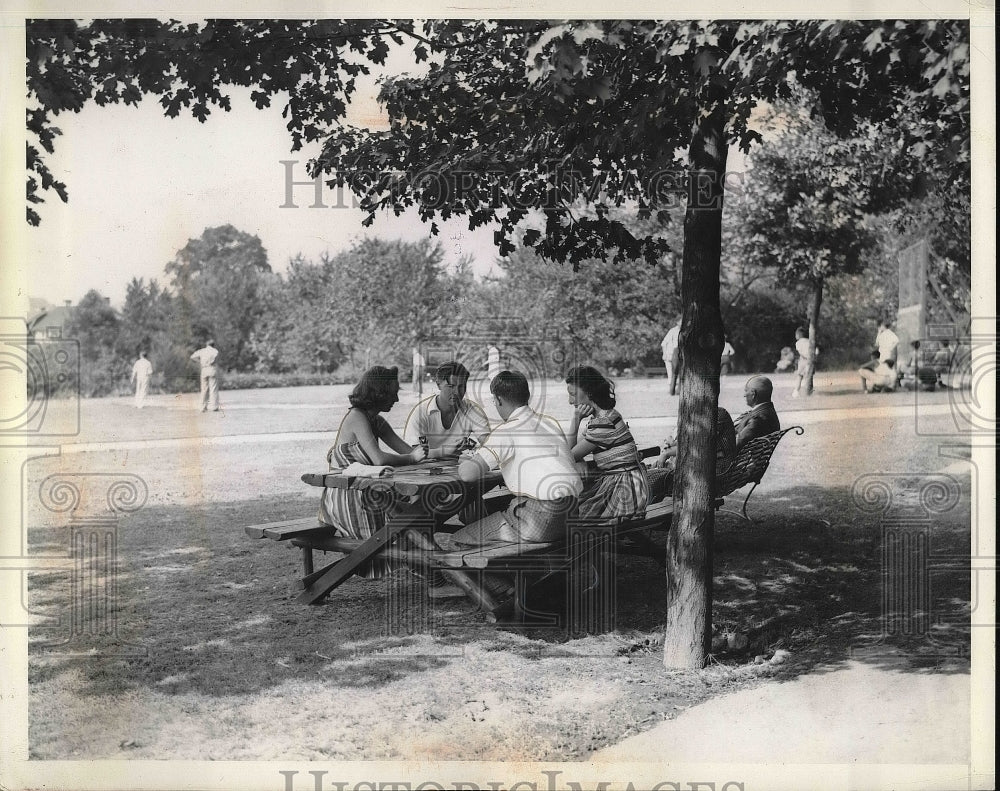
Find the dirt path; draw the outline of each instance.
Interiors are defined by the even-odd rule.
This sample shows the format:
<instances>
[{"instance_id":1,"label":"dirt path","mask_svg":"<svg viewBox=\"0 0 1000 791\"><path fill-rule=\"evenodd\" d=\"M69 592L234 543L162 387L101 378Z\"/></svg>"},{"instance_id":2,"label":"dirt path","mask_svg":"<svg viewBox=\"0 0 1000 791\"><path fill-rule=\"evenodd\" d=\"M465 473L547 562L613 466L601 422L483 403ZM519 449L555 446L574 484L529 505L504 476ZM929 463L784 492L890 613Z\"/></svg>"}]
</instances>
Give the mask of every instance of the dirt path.
<instances>
[{"instance_id":1,"label":"dirt path","mask_svg":"<svg viewBox=\"0 0 1000 791\"><path fill-rule=\"evenodd\" d=\"M597 763L641 761L655 753L664 761L748 763L753 764L968 764L970 759L970 677L963 663L953 666L953 673L940 666L932 673L912 669L906 665L883 667L852 661L837 670L795 677L713 698L647 730L589 756Z\"/></svg>"}]
</instances>

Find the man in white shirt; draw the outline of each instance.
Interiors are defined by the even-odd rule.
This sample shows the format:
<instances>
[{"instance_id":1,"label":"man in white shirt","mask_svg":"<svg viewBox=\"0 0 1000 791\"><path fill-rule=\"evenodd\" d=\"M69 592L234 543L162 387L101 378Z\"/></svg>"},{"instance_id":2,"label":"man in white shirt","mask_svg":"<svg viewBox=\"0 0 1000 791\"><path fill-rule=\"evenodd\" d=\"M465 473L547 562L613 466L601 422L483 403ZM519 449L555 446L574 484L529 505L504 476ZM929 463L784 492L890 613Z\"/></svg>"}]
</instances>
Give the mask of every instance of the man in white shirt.
<instances>
[{"instance_id":1,"label":"man in white shirt","mask_svg":"<svg viewBox=\"0 0 1000 791\"><path fill-rule=\"evenodd\" d=\"M721 353L720 368L720 375L724 376L729 374L732 368L732 361L735 354L735 350L727 336L724 341L724 345Z\"/></svg>"},{"instance_id":2,"label":"man in white shirt","mask_svg":"<svg viewBox=\"0 0 1000 791\"><path fill-rule=\"evenodd\" d=\"M491 390L497 410L504 422L493 431L479 449L462 455L458 471L460 479L470 483L479 481L488 470L498 468L514 497L509 507L463 528L451 535L439 534L434 537L442 548L450 549L457 545L478 546L497 541L547 542L566 538L567 516L582 489L582 481L563 432L557 421L533 411L528 405L530 393L526 377L519 372L501 371L491 382Z\"/></svg>"},{"instance_id":3,"label":"man in white shirt","mask_svg":"<svg viewBox=\"0 0 1000 791\"><path fill-rule=\"evenodd\" d=\"M667 373L669 391L671 395L675 395L676 391L679 369L679 334L681 326L682 318L678 317L676 324L669 329L661 343L662 356Z\"/></svg>"},{"instance_id":4,"label":"man in white shirt","mask_svg":"<svg viewBox=\"0 0 1000 791\"><path fill-rule=\"evenodd\" d=\"M891 321L887 319L879 322L878 331L875 340L875 345L879 352L879 360L883 362L891 359L895 363L897 359L897 352L899 341L899 337L891 330Z\"/></svg>"},{"instance_id":5,"label":"man in white shirt","mask_svg":"<svg viewBox=\"0 0 1000 791\"><path fill-rule=\"evenodd\" d=\"M200 400L202 413L207 411L210 400L212 405L212 411L219 411L218 387L216 363L218 352L212 340L208 340L204 347L192 353L190 359L197 361L200 366Z\"/></svg>"},{"instance_id":6,"label":"man in white shirt","mask_svg":"<svg viewBox=\"0 0 1000 791\"><path fill-rule=\"evenodd\" d=\"M139 355L139 359L134 362L131 377L131 383L135 384L135 407L139 409L143 408L144 402L147 395L150 381L153 369L145 351L141 351Z\"/></svg>"},{"instance_id":7,"label":"man in white shirt","mask_svg":"<svg viewBox=\"0 0 1000 791\"><path fill-rule=\"evenodd\" d=\"M409 415L404 432L405 439L412 445L418 443L421 437L425 438L429 453L428 458L443 458L457 455L464 447L467 439L472 438L480 445L490 433L490 425L487 415L481 406L466 398L467 383L471 373L460 363L453 361L440 365L433 375L439 390L438 394L419 402Z\"/></svg>"}]
</instances>

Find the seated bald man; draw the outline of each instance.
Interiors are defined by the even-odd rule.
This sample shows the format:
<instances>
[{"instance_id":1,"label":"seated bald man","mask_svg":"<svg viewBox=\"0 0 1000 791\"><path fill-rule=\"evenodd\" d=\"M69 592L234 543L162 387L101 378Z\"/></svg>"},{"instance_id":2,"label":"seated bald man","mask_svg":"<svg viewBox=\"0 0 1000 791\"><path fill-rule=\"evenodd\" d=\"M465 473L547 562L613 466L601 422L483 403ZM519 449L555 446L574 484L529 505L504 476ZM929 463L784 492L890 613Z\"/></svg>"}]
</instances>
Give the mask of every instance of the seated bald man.
<instances>
[{"instance_id":1,"label":"seated bald man","mask_svg":"<svg viewBox=\"0 0 1000 791\"><path fill-rule=\"evenodd\" d=\"M754 376L746 382L744 389L745 402L750 408L735 419L734 424L737 436L737 452L751 440L780 430L780 423L771 399L773 388L771 380L763 376Z\"/></svg>"}]
</instances>

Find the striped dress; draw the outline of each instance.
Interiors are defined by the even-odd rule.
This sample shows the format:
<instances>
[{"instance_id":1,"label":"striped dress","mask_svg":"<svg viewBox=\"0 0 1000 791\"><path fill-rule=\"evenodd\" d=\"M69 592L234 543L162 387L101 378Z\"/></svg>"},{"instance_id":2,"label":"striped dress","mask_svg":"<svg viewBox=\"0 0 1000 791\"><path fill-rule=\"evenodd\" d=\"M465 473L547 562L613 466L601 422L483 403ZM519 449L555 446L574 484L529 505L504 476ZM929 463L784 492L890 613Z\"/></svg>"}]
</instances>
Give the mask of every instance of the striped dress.
<instances>
[{"instance_id":1,"label":"striped dress","mask_svg":"<svg viewBox=\"0 0 1000 791\"><path fill-rule=\"evenodd\" d=\"M366 539L382 528L393 514L393 509L381 510L366 507L363 491L354 489L324 488L318 516L319 521L334 528L338 536ZM331 469L343 468L355 462L368 465L374 464L359 443L355 442L335 445L329 450L327 458ZM388 575L394 568L388 561L376 559L358 567L354 574L367 579L376 579ZM385 418L376 415L372 428L377 437Z\"/></svg>"},{"instance_id":2,"label":"striped dress","mask_svg":"<svg viewBox=\"0 0 1000 791\"><path fill-rule=\"evenodd\" d=\"M640 460L637 447L626 422L615 409L595 411L581 437L596 446L593 456L597 470L585 480L585 487L578 499L578 511L580 516L590 518L605 518L638 515L645 513L649 491L649 486L645 467Z\"/></svg>"}]
</instances>

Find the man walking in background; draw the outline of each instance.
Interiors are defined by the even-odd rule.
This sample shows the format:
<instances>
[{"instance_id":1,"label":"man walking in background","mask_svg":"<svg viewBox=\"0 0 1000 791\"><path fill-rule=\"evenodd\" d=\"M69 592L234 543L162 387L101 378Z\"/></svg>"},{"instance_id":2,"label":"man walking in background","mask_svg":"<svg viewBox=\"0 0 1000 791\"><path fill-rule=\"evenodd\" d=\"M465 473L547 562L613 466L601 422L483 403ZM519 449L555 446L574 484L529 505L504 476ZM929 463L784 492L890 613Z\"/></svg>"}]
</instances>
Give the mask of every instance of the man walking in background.
<instances>
[{"instance_id":1,"label":"man walking in background","mask_svg":"<svg viewBox=\"0 0 1000 791\"><path fill-rule=\"evenodd\" d=\"M191 359L197 361L200 366L200 395L201 411L206 412L210 400L212 404L212 411L219 411L218 387L216 363L218 352L212 340L208 340L205 346L192 354Z\"/></svg>"},{"instance_id":2,"label":"man walking in background","mask_svg":"<svg viewBox=\"0 0 1000 791\"><path fill-rule=\"evenodd\" d=\"M135 408L142 409L147 395L150 381L153 371L152 365L148 359L146 351L140 351L139 359L134 363L131 376L131 381L135 386Z\"/></svg>"}]
</instances>

